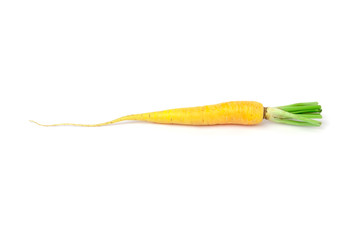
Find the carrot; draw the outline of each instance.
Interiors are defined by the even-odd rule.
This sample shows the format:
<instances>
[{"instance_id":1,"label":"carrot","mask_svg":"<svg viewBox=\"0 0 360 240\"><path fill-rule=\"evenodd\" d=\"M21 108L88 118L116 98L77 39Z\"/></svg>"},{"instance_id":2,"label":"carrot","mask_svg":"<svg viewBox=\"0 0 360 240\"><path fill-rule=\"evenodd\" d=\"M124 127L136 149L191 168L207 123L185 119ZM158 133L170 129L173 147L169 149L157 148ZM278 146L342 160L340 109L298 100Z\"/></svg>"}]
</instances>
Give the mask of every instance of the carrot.
<instances>
[{"instance_id":1,"label":"carrot","mask_svg":"<svg viewBox=\"0 0 360 240\"><path fill-rule=\"evenodd\" d=\"M252 125L259 124L264 119L279 123L294 125L309 126L320 126L321 122L312 119L315 118L321 118L321 106L316 102L304 103L300 103L272 108L270 107L265 107L260 103L253 101L233 101L213 105L209 105L197 107L184 108L180 108L162 111L129 115L112 120L107 122L95 124L85 124L65 123L45 125L31 120L30 121L42 126L63 126L68 125L72 126L95 127L109 125L123 121L131 120L142 121L165 124L196 125L200 126L211 125L236 124L247 125Z\"/></svg>"}]
</instances>

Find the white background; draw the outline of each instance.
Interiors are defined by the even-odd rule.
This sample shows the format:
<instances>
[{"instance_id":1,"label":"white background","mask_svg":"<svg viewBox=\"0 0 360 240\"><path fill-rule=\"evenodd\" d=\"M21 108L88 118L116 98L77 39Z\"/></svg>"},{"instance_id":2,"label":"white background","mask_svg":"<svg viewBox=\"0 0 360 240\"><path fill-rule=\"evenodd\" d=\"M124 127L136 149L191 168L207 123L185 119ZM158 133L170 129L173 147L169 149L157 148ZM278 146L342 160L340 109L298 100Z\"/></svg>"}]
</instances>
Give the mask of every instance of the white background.
<instances>
[{"instance_id":1,"label":"white background","mask_svg":"<svg viewBox=\"0 0 360 240\"><path fill-rule=\"evenodd\" d=\"M360 239L360 225L359 99L360 61L360 1L72 1L1 1L0 6L1 151L0 158L0 239L52 239L292 239ZM75 122L80 123L95 123L109 120L128 114L218 103L233 100L256 100L268 107L308 101L319 101L323 108L323 125L319 128L289 126L266 122L254 127L241 126L191 127L129 122L102 128L59 127L51 128L40 127L27 121L33 119L43 123Z\"/></svg>"}]
</instances>

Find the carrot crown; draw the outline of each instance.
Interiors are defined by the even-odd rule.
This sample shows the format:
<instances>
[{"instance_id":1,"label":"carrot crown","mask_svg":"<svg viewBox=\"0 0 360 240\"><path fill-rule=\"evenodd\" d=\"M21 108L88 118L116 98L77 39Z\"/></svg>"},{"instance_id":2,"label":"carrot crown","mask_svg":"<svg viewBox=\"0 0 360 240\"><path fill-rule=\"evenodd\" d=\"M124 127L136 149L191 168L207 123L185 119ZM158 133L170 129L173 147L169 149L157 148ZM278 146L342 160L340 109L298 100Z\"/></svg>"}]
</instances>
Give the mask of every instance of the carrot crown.
<instances>
[{"instance_id":1,"label":"carrot crown","mask_svg":"<svg viewBox=\"0 0 360 240\"><path fill-rule=\"evenodd\" d=\"M286 124L304 126L320 126L322 122L313 119L322 119L321 113L322 109L318 102L307 102L305 103L299 103L283 106L275 107L271 107L265 108L264 118L271 121L279 123Z\"/></svg>"}]
</instances>

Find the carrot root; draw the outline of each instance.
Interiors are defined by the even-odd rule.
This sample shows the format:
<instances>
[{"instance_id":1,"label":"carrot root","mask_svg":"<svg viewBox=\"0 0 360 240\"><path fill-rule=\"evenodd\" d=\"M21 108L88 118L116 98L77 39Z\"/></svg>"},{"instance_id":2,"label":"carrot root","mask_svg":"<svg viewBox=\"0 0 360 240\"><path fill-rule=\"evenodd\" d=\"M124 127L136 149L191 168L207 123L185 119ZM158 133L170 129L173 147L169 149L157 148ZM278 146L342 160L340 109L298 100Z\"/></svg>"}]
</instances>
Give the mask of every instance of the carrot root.
<instances>
[{"instance_id":1,"label":"carrot root","mask_svg":"<svg viewBox=\"0 0 360 240\"><path fill-rule=\"evenodd\" d=\"M171 124L194 125L204 126L207 125L230 124L234 124L253 125L258 124L264 119L278 123L302 126L320 126L321 122L313 119L320 119L322 118L321 114L322 110L320 105L316 102L298 103L284 106L274 107L265 107L260 103L252 101L236 101L224 103L197 107L173 109L169 110L154 112L139 114L135 114L129 115L105 122L96 124L79 124L73 123L47 124L43 124L30 120L32 122L38 125L47 127L56 126L98 127L102 126L109 125L123 121L130 120L144 121L156 123Z\"/></svg>"}]
</instances>

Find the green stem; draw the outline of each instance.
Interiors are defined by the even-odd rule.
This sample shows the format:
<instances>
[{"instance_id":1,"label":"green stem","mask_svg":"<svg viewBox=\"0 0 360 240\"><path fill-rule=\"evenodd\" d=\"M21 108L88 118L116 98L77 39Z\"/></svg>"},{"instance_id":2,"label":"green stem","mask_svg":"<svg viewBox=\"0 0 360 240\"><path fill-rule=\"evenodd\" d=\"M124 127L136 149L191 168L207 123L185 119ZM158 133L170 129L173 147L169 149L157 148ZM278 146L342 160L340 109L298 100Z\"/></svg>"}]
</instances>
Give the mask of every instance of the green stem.
<instances>
[{"instance_id":1,"label":"green stem","mask_svg":"<svg viewBox=\"0 0 360 240\"><path fill-rule=\"evenodd\" d=\"M292 120L280 119L275 119L271 121L284 124L294 125L301 126L318 126L307 122L296 121Z\"/></svg>"},{"instance_id":2,"label":"green stem","mask_svg":"<svg viewBox=\"0 0 360 240\"><path fill-rule=\"evenodd\" d=\"M322 119L322 118L321 114L299 114L300 116L308 118L318 119Z\"/></svg>"},{"instance_id":3,"label":"green stem","mask_svg":"<svg viewBox=\"0 0 360 240\"><path fill-rule=\"evenodd\" d=\"M284 107L297 106L309 106L318 105L318 102L306 102L302 103L298 103L284 106L277 107L280 108Z\"/></svg>"},{"instance_id":4,"label":"green stem","mask_svg":"<svg viewBox=\"0 0 360 240\"><path fill-rule=\"evenodd\" d=\"M321 106L319 105L315 105L311 106L289 106L279 107L279 109L292 113L300 113L317 112L321 112Z\"/></svg>"},{"instance_id":5,"label":"green stem","mask_svg":"<svg viewBox=\"0 0 360 240\"><path fill-rule=\"evenodd\" d=\"M306 103L299 103L273 108L268 107L265 117L267 119L274 122L293 125L306 126L320 126L322 122L312 119L321 119L322 117L320 113L322 110L320 105L316 102L310 102Z\"/></svg>"}]
</instances>

